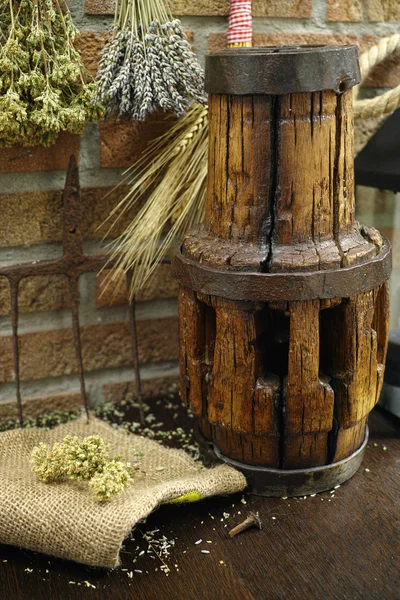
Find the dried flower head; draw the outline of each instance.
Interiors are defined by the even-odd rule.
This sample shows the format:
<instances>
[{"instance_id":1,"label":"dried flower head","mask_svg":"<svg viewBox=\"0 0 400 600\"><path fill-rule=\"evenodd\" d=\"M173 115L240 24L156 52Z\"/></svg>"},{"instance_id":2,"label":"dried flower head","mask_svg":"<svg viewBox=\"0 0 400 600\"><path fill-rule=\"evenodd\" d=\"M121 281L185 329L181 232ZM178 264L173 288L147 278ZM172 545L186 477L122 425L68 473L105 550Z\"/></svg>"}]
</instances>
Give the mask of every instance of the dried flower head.
<instances>
[{"instance_id":1,"label":"dried flower head","mask_svg":"<svg viewBox=\"0 0 400 600\"><path fill-rule=\"evenodd\" d=\"M129 115L138 120L144 120L147 114L157 109L169 110L179 116L183 116L193 101L205 103L203 71L191 49L185 33L179 20L173 19L162 2L151 0L132 2L128 0L123 0L117 4L113 33L110 40L103 50L96 79L98 84L98 99L107 106L107 113L117 110L120 115ZM142 9L145 2L146 10Z\"/></svg>"},{"instance_id":2,"label":"dried flower head","mask_svg":"<svg viewBox=\"0 0 400 600\"><path fill-rule=\"evenodd\" d=\"M106 445L100 436L95 435L81 439L75 436L66 436L62 442L54 444L51 449L43 442L33 449L31 456L31 469L38 477L42 481L46 483L69 478L89 481L90 487L99 501L108 501L113 497L121 494L125 488L129 487L133 480L131 476L137 465L137 460L134 465L109 456Z\"/></svg>"},{"instance_id":3,"label":"dried flower head","mask_svg":"<svg viewBox=\"0 0 400 600\"><path fill-rule=\"evenodd\" d=\"M109 501L112 497L121 495L125 488L130 486L133 480L130 475L130 463L125 464L116 459L110 459L105 465L102 470L96 473L91 479L89 484L96 498L100 501Z\"/></svg>"}]
</instances>

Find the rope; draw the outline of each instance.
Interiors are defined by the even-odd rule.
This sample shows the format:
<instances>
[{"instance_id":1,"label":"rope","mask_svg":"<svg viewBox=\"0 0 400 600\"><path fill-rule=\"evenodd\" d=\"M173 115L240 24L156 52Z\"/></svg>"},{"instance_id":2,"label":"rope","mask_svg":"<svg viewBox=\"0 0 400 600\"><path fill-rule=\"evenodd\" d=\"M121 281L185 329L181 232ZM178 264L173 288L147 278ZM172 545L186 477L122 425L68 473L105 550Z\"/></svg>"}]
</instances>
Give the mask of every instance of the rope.
<instances>
[{"instance_id":1,"label":"rope","mask_svg":"<svg viewBox=\"0 0 400 600\"><path fill-rule=\"evenodd\" d=\"M231 0L228 33L228 46L232 47L239 46L252 46L252 0Z\"/></svg>"},{"instance_id":2,"label":"rope","mask_svg":"<svg viewBox=\"0 0 400 600\"><path fill-rule=\"evenodd\" d=\"M400 105L400 85L382 95L376 97L371 99L357 100L359 92L360 85L354 88L354 117L357 119L366 119L372 117L377 117L394 112ZM400 35L396 34L389 37L382 38L378 43L365 52L360 57L360 64L362 79L362 83L366 79L374 67L390 55L400 49Z\"/></svg>"}]
</instances>

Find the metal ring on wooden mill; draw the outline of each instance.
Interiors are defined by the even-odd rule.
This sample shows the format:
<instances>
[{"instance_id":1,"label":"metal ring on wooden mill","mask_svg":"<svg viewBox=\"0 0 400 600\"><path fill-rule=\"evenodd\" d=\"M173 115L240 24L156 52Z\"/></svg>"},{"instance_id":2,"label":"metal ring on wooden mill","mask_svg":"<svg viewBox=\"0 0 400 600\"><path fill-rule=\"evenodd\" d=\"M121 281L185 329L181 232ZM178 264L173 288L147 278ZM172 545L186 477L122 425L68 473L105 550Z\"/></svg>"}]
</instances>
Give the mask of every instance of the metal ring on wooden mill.
<instances>
[{"instance_id":1,"label":"metal ring on wooden mill","mask_svg":"<svg viewBox=\"0 0 400 600\"><path fill-rule=\"evenodd\" d=\"M367 419L381 391L388 338L388 280L391 268L391 245L375 230L356 223L354 196L352 88L360 79L356 47L292 46L234 49L207 56L206 89L209 94L209 160L205 223L187 234L176 255L175 272L181 286L179 295L181 394L195 415L204 453L208 452L244 471L252 492L275 496L308 494L326 490L349 479L360 466L367 438Z\"/></svg>"}]
</instances>

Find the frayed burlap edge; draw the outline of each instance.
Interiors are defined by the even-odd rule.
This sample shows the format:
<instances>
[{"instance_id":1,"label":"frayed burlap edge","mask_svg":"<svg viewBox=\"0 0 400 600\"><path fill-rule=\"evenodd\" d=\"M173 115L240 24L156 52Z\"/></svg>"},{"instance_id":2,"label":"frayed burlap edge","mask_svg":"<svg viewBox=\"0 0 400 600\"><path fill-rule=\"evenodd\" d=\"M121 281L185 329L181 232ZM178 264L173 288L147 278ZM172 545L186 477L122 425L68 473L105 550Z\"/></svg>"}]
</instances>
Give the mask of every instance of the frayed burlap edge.
<instances>
[{"instance_id":1,"label":"frayed burlap edge","mask_svg":"<svg viewBox=\"0 0 400 600\"><path fill-rule=\"evenodd\" d=\"M246 481L242 474L224 464L207 470L183 451L168 449L153 441L118 430L92 416L89 423L83 418L61 425L50 431L39 429L23 429L0 433L0 543L14 545L93 566L113 568L119 565L119 555L123 542L135 525L147 516L160 505L188 495L198 498L235 493L244 489ZM139 471L132 487L125 491L122 496L107 503L97 503L85 482L68 482L45 484L39 481L30 469L29 459L32 449L40 442L52 444L68 435L85 436L99 434L109 444L111 455L119 455L128 461L134 459L137 453L142 454Z\"/></svg>"}]
</instances>

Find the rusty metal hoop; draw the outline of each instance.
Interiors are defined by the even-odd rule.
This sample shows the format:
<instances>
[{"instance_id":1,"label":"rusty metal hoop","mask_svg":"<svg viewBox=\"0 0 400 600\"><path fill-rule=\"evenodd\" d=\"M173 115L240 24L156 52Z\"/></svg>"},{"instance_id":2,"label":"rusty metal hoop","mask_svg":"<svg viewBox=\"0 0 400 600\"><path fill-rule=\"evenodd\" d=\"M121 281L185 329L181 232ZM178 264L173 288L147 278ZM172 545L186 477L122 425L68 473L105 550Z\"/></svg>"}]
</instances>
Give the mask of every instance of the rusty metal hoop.
<instances>
[{"instance_id":1,"label":"rusty metal hoop","mask_svg":"<svg viewBox=\"0 0 400 600\"><path fill-rule=\"evenodd\" d=\"M343 268L308 272L289 272L269 273L234 271L214 268L202 263L197 263L184 256L181 247L177 249L174 262L174 273L179 283L201 294L223 297L232 300L265 302L280 301L298 301L319 299L330 299L342 297L349 297L358 293L369 291L380 285L389 278L392 265L391 245L387 239L383 237L383 245L378 255L367 262Z\"/></svg>"},{"instance_id":2,"label":"rusty metal hoop","mask_svg":"<svg viewBox=\"0 0 400 600\"><path fill-rule=\"evenodd\" d=\"M361 74L358 63L358 51L356 46L294 45L292 46L270 47L230 49L206 56L205 91L212 94L244 95L265 94L277 95L300 92L313 92L331 89L337 93L343 93L361 82Z\"/></svg>"}]
</instances>

